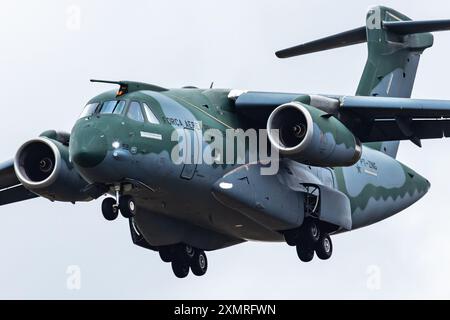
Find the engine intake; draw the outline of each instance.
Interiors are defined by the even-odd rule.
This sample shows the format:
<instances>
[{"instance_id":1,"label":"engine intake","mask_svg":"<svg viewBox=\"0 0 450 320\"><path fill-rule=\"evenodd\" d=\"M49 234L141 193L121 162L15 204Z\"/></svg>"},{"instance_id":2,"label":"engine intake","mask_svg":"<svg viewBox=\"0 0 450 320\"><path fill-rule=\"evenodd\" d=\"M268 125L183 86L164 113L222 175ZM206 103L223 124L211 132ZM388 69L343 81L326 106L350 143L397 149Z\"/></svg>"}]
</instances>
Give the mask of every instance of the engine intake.
<instances>
[{"instance_id":1,"label":"engine intake","mask_svg":"<svg viewBox=\"0 0 450 320\"><path fill-rule=\"evenodd\" d=\"M89 196L81 192L88 184L78 173L74 168L69 159L68 147L57 141L45 137L41 137L28 141L22 145L17 152L14 162L15 174L24 187L39 195L47 198L51 200L66 201L72 202L89 200Z\"/></svg>"},{"instance_id":2,"label":"engine intake","mask_svg":"<svg viewBox=\"0 0 450 320\"><path fill-rule=\"evenodd\" d=\"M300 161L306 164L318 166L349 166L354 164L361 158L361 143L339 120L316 108L299 102L291 102L277 107L269 116L267 124L268 136L271 143L279 152L287 157Z\"/></svg>"}]
</instances>

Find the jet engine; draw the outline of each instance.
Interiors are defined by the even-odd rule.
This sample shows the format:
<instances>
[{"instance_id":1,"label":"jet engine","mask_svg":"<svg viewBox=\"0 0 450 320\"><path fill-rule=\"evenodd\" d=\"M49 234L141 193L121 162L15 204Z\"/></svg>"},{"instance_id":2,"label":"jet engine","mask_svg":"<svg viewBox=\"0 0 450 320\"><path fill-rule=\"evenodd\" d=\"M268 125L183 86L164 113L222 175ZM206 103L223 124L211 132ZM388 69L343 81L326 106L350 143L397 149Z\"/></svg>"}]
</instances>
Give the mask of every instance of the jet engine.
<instances>
[{"instance_id":1,"label":"jet engine","mask_svg":"<svg viewBox=\"0 0 450 320\"><path fill-rule=\"evenodd\" d=\"M67 202L86 201L91 199L82 191L88 184L78 173L73 166L69 158L68 146L62 142L46 137L42 136L24 143L17 152L14 161L14 168L17 177L24 187L37 194L53 201L63 201Z\"/></svg>"},{"instance_id":2,"label":"jet engine","mask_svg":"<svg viewBox=\"0 0 450 320\"><path fill-rule=\"evenodd\" d=\"M278 106L269 116L267 124L268 135L270 142L282 155L309 165L318 166L349 166L354 164L360 159L362 150L360 141L336 118L314 107L295 101Z\"/></svg>"}]
</instances>

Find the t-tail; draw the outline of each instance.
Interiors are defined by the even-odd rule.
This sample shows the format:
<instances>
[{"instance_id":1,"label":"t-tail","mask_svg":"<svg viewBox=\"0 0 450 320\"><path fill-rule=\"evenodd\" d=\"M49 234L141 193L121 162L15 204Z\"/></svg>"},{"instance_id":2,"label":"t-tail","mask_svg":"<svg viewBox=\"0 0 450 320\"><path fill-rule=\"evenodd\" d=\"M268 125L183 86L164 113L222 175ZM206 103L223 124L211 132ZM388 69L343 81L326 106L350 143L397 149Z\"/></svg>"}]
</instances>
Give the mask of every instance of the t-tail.
<instances>
[{"instance_id":1,"label":"t-tail","mask_svg":"<svg viewBox=\"0 0 450 320\"><path fill-rule=\"evenodd\" d=\"M336 48L367 42L368 50L368 58L355 95L364 96L395 97L409 98L411 95L420 58L423 51L433 45L433 35L428 32L450 30L450 20L414 21L402 14L392 9L378 5L368 11L366 19L366 26L279 51L275 54L280 58L286 58ZM365 144L370 147L384 152L392 157L396 157L399 141L386 141ZM411 141L420 146L420 140L413 137Z\"/></svg>"}]
</instances>

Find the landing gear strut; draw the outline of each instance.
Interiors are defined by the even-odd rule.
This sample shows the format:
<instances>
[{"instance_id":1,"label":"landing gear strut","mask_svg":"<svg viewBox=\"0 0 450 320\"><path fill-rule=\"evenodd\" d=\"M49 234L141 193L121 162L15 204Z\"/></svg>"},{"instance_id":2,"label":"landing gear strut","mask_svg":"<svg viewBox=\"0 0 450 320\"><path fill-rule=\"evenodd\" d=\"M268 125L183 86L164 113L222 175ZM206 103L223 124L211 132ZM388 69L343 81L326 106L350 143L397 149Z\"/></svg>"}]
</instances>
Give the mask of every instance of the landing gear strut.
<instances>
[{"instance_id":1,"label":"landing gear strut","mask_svg":"<svg viewBox=\"0 0 450 320\"><path fill-rule=\"evenodd\" d=\"M184 278L188 276L190 269L194 275L198 276L202 276L206 273L208 265L206 254L203 250L184 244L179 244L177 245L160 247L159 252L161 260L165 262L171 262L172 269L176 277L180 278Z\"/></svg>"}]
</instances>

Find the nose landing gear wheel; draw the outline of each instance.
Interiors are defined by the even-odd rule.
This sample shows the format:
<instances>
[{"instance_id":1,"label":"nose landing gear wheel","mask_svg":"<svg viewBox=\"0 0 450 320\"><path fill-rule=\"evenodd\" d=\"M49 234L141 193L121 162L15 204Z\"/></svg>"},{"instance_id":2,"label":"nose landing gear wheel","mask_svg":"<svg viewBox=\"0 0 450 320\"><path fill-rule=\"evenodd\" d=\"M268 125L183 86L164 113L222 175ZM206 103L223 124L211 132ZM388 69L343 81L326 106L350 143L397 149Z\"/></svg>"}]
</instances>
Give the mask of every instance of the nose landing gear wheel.
<instances>
[{"instance_id":1,"label":"nose landing gear wheel","mask_svg":"<svg viewBox=\"0 0 450 320\"><path fill-rule=\"evenodd\" d=\"M325 234L321 235L319 240L316 244L315 250L317 255L319 259L326 260L330 258L332 254L333 248L331 239L329 235L328 234Z\"/></svg>"},{"instance_id":2,"label":"nose landing gear wheel","mask_svg":"<svg viewBox=\"0 0 450 320\"><path fill-rule=\"evenodd\" d=\"M207 260L206 253L202 250L197 250L199 249L195 250L195 253L190 262L191 269L194 275L198 276L202 276L206 273L208 265Z\"/></svg>"},{"instance_id":3,"label":"nose landing gear wheel","mask_svg":"<svg viewBox=\"0 0 450 320\"><path fill-rule=\"evenodd\" d=\"M102 205L102 213L105 219L109 221L115 220L118 216L118 212L119 210L116 204L116 203L115 199L111 198L107 198L103 200Z\"/></svg>"},{"instance_id":4,"label":"nose landing gear wheel","mask_svg":"<svg viewBox=\"0 0 450 320\"><path fill-rule=\"evenodd\" d=\"M137 209L136 204L134 200L131 196L127 195L120 197L119 203L120 211L123 217L127 218L131 218L135 216Z\"/></svg>"}]
</instances>

